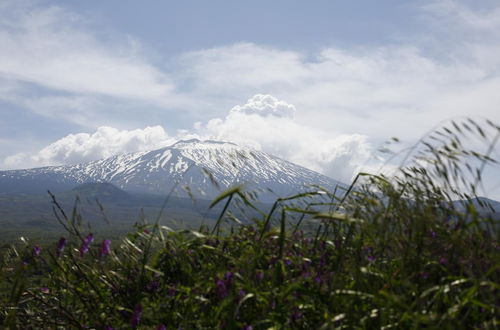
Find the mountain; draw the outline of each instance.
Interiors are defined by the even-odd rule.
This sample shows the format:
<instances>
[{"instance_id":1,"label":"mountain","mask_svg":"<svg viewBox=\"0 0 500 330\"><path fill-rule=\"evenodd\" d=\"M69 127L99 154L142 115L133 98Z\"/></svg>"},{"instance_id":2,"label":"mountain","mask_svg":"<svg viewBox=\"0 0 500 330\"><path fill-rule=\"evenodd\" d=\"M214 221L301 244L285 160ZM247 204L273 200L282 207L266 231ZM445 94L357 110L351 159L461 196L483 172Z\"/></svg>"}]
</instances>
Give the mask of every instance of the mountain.
<instances>
[{"instance_id":1,"label":"mountain","mask_svg":"<svg viewBox=\"0 0 500 330\"><path fill-rule=\"evenodd\" d=\"M455 208L461 211L465 212L468 205L471 201L472 204L479 213L485 216L488 215L492 216L496 219L500 218L500 202L484 197L477 197L470 200L462 200L454 201L453 204Z\"/></svg>"},{"instance_id":2,"label":"mountain","mask_svg":"<svg viewBox=\"0 0 500 330\"><path fill-rule=\"evenodd\" d=\"M48 189L54 192L65 191L81 184L92 182L109 182L126 191L153 194L166 195L172 191L178 196L187 196L186 185L192 195L210 199L229 187L240 184L245 184L247 190L259 190L261 200L270 200L305 190L305 185L316 184L333 190L336 185L344 184L313 171L271 155L227 142L192 140L178 141L171 146L151 151L125 154L87 163L67 166L55 166L21 170L0 171L0 193L37 193L44 192Z\"/></svg>"},{"instance_id":3,"label":"mountain","mask_svg":"<svg viewBox=\"0 0 500 330\"><path fill-rule=\"evenodd\" d=\"M117 202L115 201L123 202L121 201L127 202L131 200L131 195L123 190L117 187L110 183L104 182L102 183L85 183L77 186L71 190L68 194L72 194L80 196L82 198L96 200L96 199L102 202Z\"/></svg>"}]
</instances>

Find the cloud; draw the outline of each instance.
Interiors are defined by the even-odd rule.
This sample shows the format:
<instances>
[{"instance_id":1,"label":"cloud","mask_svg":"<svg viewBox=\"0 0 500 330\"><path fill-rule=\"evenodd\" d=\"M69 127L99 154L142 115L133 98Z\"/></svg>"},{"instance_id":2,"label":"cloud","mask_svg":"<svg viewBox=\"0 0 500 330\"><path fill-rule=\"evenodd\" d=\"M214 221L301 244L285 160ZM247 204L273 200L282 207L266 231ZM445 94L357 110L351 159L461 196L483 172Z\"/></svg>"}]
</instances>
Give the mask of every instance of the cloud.
<instances>
[{"instance_id":1,"label":"cloud","mask_svg":"<svg viewBox=\"0 0 500 330\"><path fill-rule=\"evenodd\" d=\"M0 30L0 98L29 109L37 115L67 121L88 130L104 125L123 128L142 127L158 124L177 130L181 121L186 126L191 122L224 116L227 109L248 96L264 92L286 100L301 109L294 116L305 125L344 134L360 133L378 141L392 135L414 140L438 121L455 116L476 113L500 121L496 105L500 100L500 94L493 91L499 88L500 57L496 56L500 51L498 26L500 6L492 6L486 10L477 10L454 1L439 1L427 1L417 7L421 15L421 21L436 33L419 32L398 43L371 47L342 48L331 45L312 51L287 50L245 42L192 51L168 58L168 70L153 63L141 43L128 36L108 35L93 28L91 20L59 6L44 8L11 2L0 8L3 20ZM256 107L249 106L236 111L258 111ZM380 129L382 124L390 129Z\"/></svg>"},{"instance_id":2,"label":"cloud","mask_svg":"<svg viewBox=\"0 0 500 330\"><path fill-rule=\"evenodd\" d=\"M305 125L296 120L292 115L295 111L295 106L270 95L258 94L251 98L243 105L233 107L224 118L214 118L204 124L198 123L196 127L196 132L202 139L213 139L233 142L272 154L345 182L349 182L355 172L372 160L372 146L368 141L368 137L360 134L337 134ZM269 115L277 112L281 115ZM287 111L276 111L283 108ZM261 104L265 100L265 107Z\"/></svg>"},{"instance_id":3,"label":"cloud","mask_svg":"<svg viewBox=\"0 0 500 330\"><path fill-rule=\"evenodd\" d=\"M231 140L266 151L346 181L356 167L369 161L372 147L393 136L412 142L442 120L458 116L480 115L500 123L500 56L500 6L493 1L489 7L479 4L470 6L458 1L422 1L416 6L420 14L414 34L403 36L397 43L343 48L331 43L315 50L282 49L245 42L192 51L168 58L169 70L153 64L140 42L121 35L112 42L94 29L85 18L61 7L40 8L36 6L0 5L2 20L0 27L0 99L22 106L37 115L79 125L82 131L94 132L104 125L119 129L160 125L175 133L167 138L177 139L184 134L193 134L201 137ZM88 146L72 156L70 152L47 151L45 156L23 156L38 164L82 160L119 151L86 151ZM184 128L199 120L193 129L181 132L178 122L182 115ZM21 164L13 158L9 158L10 164ZM246 102L241 102L252 95L257 95ZM37 122L27 123L25 130Z\"/></svg>"},{"instance_id":4,"label":"cloud","mask_svg":"<svg viewBox=\"0 0 500 330\"><path fill-rule=\"evenodd\" d=\"M275 155L348 183L354 174L371 159L372 148L366 136L356 134L336 136L332 133L303 125L294 119L295 106L270 95L258 94L249 99L245 104L235 106L228 111L224 118L214 118L204 123L198 122L191 130L177 130L174 135L170 135L160 126L149 127L133 130L119 130L108 126L100 127L93 133L70 134L50 144L33 155L19 153L6 158L4 165L9 168L65 164L75 164L104 158L123 153L151 150L169 145L181 139L194 138L230 141Z\"/></svg>"},{"instance_id":5,"label":"cloud","mask_svg":"<svg viewBox=\"0 0 500 330\"><path fill-rule=\"evenodd\" d=\"M295 106L294 106L283 101L281 101L270 95L257 94L247 101L247 103L242 106L238 105L234 107L229 112L232 113L257 114L263 116L271 116L293 118L295 111Z\"/></svg>"},{"instance_id":6,"label":"cloud","mask_svg":"<svg viewBox=\"0 0 500 330\"><path fill-rule=\"evenodd\" d=\"M6 167L13 168L36 166L75 164L106 158L117 154L140 151L150 150L166 146L172 144L175 140L168 135L161 126L147 127L143 129L127 130L120 130L110 127L104 126L99 128L93 134L85 133L70 134L52 143L33 155L29 155L25 153L20 153L7 157L4 162Z\"/></svg>"},{"instance_id":7,"label":"cloud","mask_svg":"<svg viewBox=\"0 0 500 330\"><path fill-rule=\"evenodd\" d=\"M394 136L409 140L416 139L438 122L455 116L482 115L500 122L496 104L500 103L500 94L493 92L495 88L500 89L500 61L491 56L499 52L490 52L480 44L471 44L454 53L453 59L436 58L418 46L403 45L354 49L326 48L315 54L280 50L248 43L244 43L189 53L184 57L186 69L193 84L190 92L197 99L213 100L215 104L263 91L292 103L300 110L295 113L297 120L309 126L344 134L361 133L379 141ZM224 114L216 111L218 117Z\"/></svg>"},{"instance_id":8,"label":"cloud","mask_svg":"<svg viewBox=\"0 0 500 330\"><path fill-rule=\"evenodd\" d=\"M476 4L483 8L480 8L475 10L457 1L447 0L431 0L421 6L424 13L428 14L427 19L440 21L440 25L443 25L443 20L445 21L447 28L453 30L458 29L470 33L480 33L489 32L498 33L498 29L500 29L500 7L498 4L488 5L488 2Z\"/></svg>"},{"instance_id":9,"label":"cloud","mask_svg":"<svg viewBox=\"0 0 500 330\"><path fill-rule=\"evenodd\" d=\"M0 10L2 21L0 28L0 43L2 47L0 54L0 77L24 84L25 89L29 90L32 84L52 91L133 99L139 99L149 102L162 102L169 97L173 87L168 75L150 64L137 41L129 38L122 38L118 41L111 42L98 39L84 18L58 6L41 8L21 2L7 2Z\"/></svg>"}]
</instances>

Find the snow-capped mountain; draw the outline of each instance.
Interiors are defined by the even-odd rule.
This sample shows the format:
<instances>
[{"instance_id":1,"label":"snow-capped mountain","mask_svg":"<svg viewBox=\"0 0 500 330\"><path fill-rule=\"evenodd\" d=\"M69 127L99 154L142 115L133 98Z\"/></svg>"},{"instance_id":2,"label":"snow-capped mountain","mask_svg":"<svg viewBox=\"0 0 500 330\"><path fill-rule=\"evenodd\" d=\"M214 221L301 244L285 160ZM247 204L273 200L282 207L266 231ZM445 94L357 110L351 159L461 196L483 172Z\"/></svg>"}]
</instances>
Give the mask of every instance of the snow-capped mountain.
<instances>
[{"instance_id":1,"label":"snow-capped mountain","mask_svg":"<svg viewBox=\"0 0 500 330\"><path fill-rule=\"evenodd\" d=\"M0 171L0 192L19 192L26 193L43 192L47 190L58 191L70 189L79 184L90 182L109 182L127 191L167 195L174 187L178 196L182 187L188 186L194 195L212 198L221 191L236 184L245 184L249 190L259 189L265 191L270 189L274 193L264 192L269 197L284 196L304 190L304 185L317 184L331 189L342 183L313 171L265 153L225 142L194 140L180 141L168 147L146 152L139 152L114 156L106 159L70 166L55 166L21 170Z\"/></svg>"}]
</instances>

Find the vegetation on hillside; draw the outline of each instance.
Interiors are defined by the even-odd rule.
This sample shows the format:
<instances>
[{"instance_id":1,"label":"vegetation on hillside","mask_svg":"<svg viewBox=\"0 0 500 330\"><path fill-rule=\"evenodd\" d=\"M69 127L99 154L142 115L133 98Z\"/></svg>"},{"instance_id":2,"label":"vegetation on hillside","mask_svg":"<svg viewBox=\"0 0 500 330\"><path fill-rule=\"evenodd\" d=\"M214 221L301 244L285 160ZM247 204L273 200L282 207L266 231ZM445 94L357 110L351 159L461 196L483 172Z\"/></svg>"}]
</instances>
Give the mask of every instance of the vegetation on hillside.
<instances>
[{"instance_id":1,"label":"vegetation on hillside","mask_svg":"<svg viewBox=\"0 0 500 330\"><path fill-rule=\"evenodd\" d=\"M498 222L485 210L488 206L476 201L485 166L498 164L492 155L500 135L500 127L488 121L482 127L469 119L436 130L424 137L395 175L389 176L360 173L348 191L327 192L319 187L311 187L309 192L277 200L270 212L257 216L252 198L240 187L228 190L212 203L223 207L216 225L200 226L199 230L172 230L158 222L137 224L134 231L120 240L95 240L93 233L78 224L78 217L59 214L68 234L51 244L42 246L25 240L14 246L3 256L0 273L0 325L13 328L178 329L205 329L218 328L239 329L322 328L433 328L437 329L476 328L493 329L499 326L500 267ZM252 210L252 218L243 220L229 211L234 203ZM475 142L472 150L467 147L470 141L482 141L487 149L479 153Z\"/></svg>"}]
</instances>

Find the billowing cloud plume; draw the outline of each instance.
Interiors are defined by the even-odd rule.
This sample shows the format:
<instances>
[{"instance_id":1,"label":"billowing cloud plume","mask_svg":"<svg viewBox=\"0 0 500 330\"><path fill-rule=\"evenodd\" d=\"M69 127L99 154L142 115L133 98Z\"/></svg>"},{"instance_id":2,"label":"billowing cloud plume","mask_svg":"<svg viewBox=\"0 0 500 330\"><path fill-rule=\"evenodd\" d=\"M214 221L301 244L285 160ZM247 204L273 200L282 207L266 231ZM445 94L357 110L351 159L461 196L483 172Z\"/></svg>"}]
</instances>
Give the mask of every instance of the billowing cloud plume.
<instances>
[{"instance_id":1,"label":"billowing cloud plume","mask_svg":"<svg viewBox=\"0 0 500 330\"><path fill-rule=\"evenodd\" d=\"M203 138L208 138L225 141L232 141L238 144L247 146L267 152L340 180L349 182L354 174L364 165L369 165L372 159L372 147L368 141L368 137L360 134L340 134L307 126L294 119L292 115L294 106L269 95L259 94L248 100L245 105L234 107L226 117L213 119L204 124L197 124L197 134ZM261 100L267 100L268 104L274 104L270 111L234 111L234 109L251 108L253 104L257 103ZM274 116L269 116L268 113L274 113L277 108L289 110L288 115Z\"/></svg>"},{"instance_id":2,"label":"billowing cloud plume","mask_svg":"<svg viewBox=\"0 0 500 330\"><path fill-rule=\"evenodd\" d=\"M281 101L270 95L258 94L248 100L248 102L242 106L238 105L234 107L229 112L232 113L257 114L263 116L268 116L270 115L278 117L283 117L294 118L295 108L294 106L283 101Z\"/></svg>"}]
</instances>

